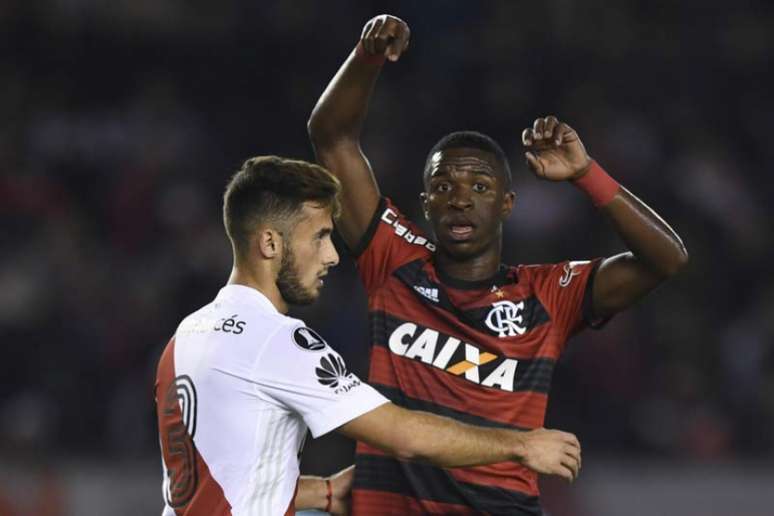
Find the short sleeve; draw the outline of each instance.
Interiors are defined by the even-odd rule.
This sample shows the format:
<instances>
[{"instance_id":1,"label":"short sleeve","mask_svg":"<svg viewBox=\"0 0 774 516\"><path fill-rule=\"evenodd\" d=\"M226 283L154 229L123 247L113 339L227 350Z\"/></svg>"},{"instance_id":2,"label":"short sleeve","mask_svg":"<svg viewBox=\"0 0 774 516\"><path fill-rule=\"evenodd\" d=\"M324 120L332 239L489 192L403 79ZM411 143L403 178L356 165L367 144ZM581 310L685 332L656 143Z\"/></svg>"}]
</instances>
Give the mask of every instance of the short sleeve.
<instances>
[{"instance_id":1,"label":"short sleeve","mask_svg":"<svg viewBox=\"0 0 774 516\"><path fill-rule=\"evenodd\" d=\"M351 252L355 258L359 274L367 291L370 291L383 283L395 269L408 262L420 258L430 256L436 249L435 244L429 240L420 228L406 218L392 203L388 198L382 198L376 211L364 235L358 244Z\"/></svg>"},{"instance_id":2,"label":"short sleeve","mask_svg":"<svg viewBox=\"0 0 774 516\"><path fill-rule=\"evenodd\" d=\"M254 369L254 379L261 391L301 416L315 439L387 402L386 398L349 371L342 357L327 344L318 333L295 320L293 324L285 325L271 338Z\"/></svg>"},{"instance_id":3,"label":"short sleeve","mask_svg":"<svg viewBox=\"0 0 774 516\"><path fill-rule=\"evenodd\" d=\"M574 261L566 261L550 265L538 266L534 272L534 288L539 298L546 308L555 324L559 326L562 333L569 337L587 326L594 328L601 327L607 321L597 318L593 312L592 293L594 277L602 258L592 260Z\"/></svg>"}]
</instances>

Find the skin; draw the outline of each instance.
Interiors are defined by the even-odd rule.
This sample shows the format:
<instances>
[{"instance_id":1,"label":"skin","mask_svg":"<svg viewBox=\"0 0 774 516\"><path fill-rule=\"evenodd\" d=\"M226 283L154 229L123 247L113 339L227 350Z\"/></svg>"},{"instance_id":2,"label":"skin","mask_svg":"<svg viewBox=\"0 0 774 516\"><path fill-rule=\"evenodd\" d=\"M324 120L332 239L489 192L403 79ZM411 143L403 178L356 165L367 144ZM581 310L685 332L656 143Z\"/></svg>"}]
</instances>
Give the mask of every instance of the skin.
<instances>
[{"instance_id":1,"label":"skin","mask_svg":"<svg viewBox=\"0 0 774 516\"><path fill-rule=\"evenodd\" d=\"M287 313L290 304L309 304L318 298L328 269L338 264L339 258L331 239L333 224L330 208L306 201L293 224L267 224L257 227L250 239L247 253L237 253L228 283L249 286L262 292L281 313ZM285 281L279 281L283 275Z\"/></svg>"},{"instance_id":2,"label":"skin","mask_svg":"<svg viewBox=\"0 0 774 516\"><path fill-rule=\"evenodd\" d=\"M510 214L514 204L514 193L505 189L505 176L494 155L488 152L473 148L453 148L436 153L431 159L425 178L425 191L421 195L422 206L426 217L431 223L438 245L438 252L435 257L436 265L452 277L475 280L484 279L491 276L499 265L502 248L502 223Z\"/></svg>"}]
</instances>

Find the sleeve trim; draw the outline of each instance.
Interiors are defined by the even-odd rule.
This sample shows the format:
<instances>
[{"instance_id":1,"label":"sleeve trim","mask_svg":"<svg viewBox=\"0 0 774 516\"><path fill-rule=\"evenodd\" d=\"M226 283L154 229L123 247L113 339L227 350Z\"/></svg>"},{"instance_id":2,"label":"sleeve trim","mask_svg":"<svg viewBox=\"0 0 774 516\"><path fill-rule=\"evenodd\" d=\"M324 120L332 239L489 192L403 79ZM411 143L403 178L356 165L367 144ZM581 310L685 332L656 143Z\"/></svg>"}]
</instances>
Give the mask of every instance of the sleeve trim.
<instances>
[{"instance_id":1,"label":"sleeve trim","mask_svg":"<svg viewBox=\"0 0 774 516\"><path fill-rule=\"evenodd\" d=\"M366 384L361 384L362 391L355 396L347 400L343 400L338 403L336 407L328 407L324 416L319 413L312 421L305 421L315 439L330 432L351 421L391 401ZM368 387L364 390L362 387Z\"/></svg>"}]
</instances>

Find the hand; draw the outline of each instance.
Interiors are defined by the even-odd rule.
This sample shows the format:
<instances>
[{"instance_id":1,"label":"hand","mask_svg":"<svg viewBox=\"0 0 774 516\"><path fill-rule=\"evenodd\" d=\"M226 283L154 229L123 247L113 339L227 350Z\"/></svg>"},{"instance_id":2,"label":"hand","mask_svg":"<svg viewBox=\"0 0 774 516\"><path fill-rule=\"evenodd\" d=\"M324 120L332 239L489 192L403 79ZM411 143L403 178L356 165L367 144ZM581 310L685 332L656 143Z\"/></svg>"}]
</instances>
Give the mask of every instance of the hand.
<instances>
[{"instance_id":1,"label":"hand","mask_svg":"<svg viewBox=\"0 0 774 516\"><path fill-rule=\"evenodd\" d=\"M574 180L583 176L588 170L592 161L574 129L559 120L554 116L548 116L536 119L532 129L525 129L522 133L522 142L527 151L525 155L530 169L540 178L553 181Z\"/></svg>"},{"instance_id":2,"label":"hand","mask_svg":"<svg viewBox=\"0 0 774 516\"><path fill-rule=\"evenodd\" d=\"M354 465L353 465L327 478L331 482L332 498L330 514L338 516L339 515L345 516L349 514L350 495L354 476Z\"/></svg>"},{"instance_id":3,"label":"hand","mask_svg":"<svg viewBox=\"0 0 774 516\"><path fill-rule=\"evenodd\" d=\"M396 62L404 51L408 48L410 36L410 30L407 24L399 18L389 15L383 14L375 17L368 21L364 27L361 36L361 42L363 47L367 54L372 55L384 56L392 62Z\"/></svg>"},{"instance_id":4,"label":"hand","mask_svg":"<svg viewBox=\"0 0 774 516\"><path fill-rule=\"evenodd\" d=\"M521 450L518 455L520 463L538 473L560 476L570 482L574 481L577 477L581 467L581 448L578 440L575 435L562 431L540 428L517 434L521 439Z\"/></svg>"}]
</instances>

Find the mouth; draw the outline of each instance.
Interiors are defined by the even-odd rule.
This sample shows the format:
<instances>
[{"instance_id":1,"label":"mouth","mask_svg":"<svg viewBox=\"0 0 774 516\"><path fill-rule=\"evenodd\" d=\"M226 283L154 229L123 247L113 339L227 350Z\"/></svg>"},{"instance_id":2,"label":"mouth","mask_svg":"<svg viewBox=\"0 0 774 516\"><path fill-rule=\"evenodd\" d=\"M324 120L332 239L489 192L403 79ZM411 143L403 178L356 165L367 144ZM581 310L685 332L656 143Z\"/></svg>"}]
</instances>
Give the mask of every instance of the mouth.
<instances>
[{"instance_id":1,"label":"mouth","mask_svg":"<svg viewBox=\"0 0 774 516\"><path fill-rule=\"evenodd\" d=\"M475 225L467 221L459 220L457 221L453 221L447 224L448 232L451 239L455 241L460 242L468 240L472 237L475 230Z\"/></svg>"},{"instance_id":2,"label":"mouth","mask_svg":"<svg viewBox=\"0 0 774 516\"><path fill-rule=\"evenodd\" d=\"M463 240L467 239L472 235L474 228L468 225L453 225L450 229L450 233L455 240Z\"/></svg>"}]
</instances>

